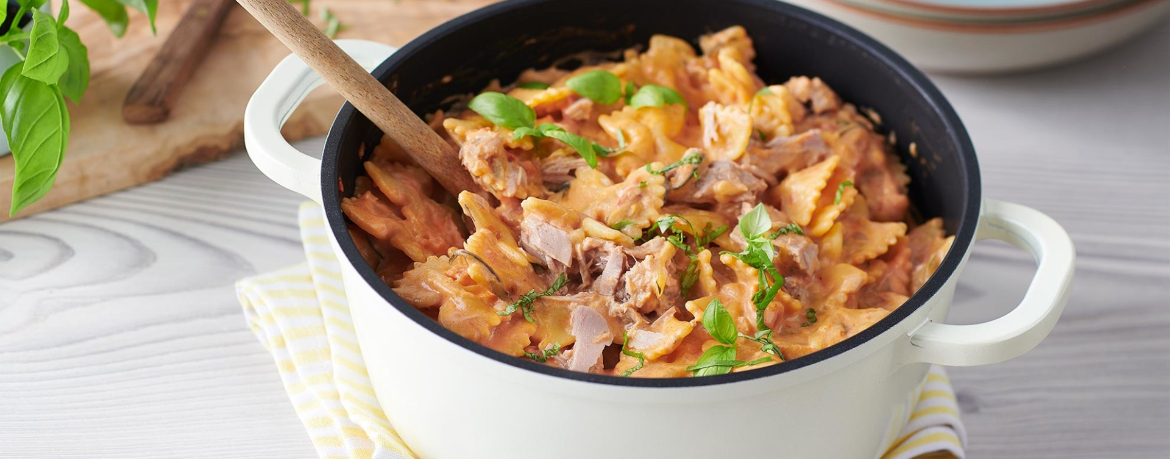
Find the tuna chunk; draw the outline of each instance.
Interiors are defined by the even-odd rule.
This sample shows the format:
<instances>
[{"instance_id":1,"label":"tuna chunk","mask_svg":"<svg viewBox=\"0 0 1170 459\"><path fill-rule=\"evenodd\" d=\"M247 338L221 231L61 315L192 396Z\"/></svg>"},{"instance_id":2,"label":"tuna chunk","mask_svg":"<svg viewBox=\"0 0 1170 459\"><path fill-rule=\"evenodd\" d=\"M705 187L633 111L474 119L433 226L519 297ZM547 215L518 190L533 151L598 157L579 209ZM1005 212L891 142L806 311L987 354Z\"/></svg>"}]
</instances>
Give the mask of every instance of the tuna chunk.
<instances>
[{"instance_id":1,"label":"tuna chunk","mask_svg":"<svg viewBox=\"0 0 1170 459\"><path fill-rule=\"evenodd\" d=\"M574 308L570 316L571 334L576 338L568 364L568 369L573 371L592 372L601 368L602 364L602 352L606 346L612 342L613 338L606 320L600 313L587 306L579 306Z\"/></svg>"},{"instance_id":2,"label":"tuna chunk","mask_svg":"<svg viewBox=\"0 0 1170 459\"><path fill-rule=\"evenodd\" d=\"M718 205L731 204L737 207L741 203L749 203L757 201L759 196L767 187L767 183L736 162L722 161L713 161L709 166L699 172L699 177L688 182L683 187L669 192L666 199L670 202L696 204L714 204Z\"/></svg>"},{"instance_id":3,"label":"tuna chunk","mask_svg":"<svg viewBox=\"0 0 1170 459\"><path fill-rule=\"evenodd\" d=\"M494 130L485 128L468 133L467 138L460 150L460 158L463 165L471 174L474 180L486 190L498 198L510 198L542 197L547 193L542 184L541 171L532 160L522 156L527 154L510 152L507 148L502 134Z\"/></svg>"},{"instance_id":4,"label":"tuna chunk","mask_svg":"<svg viewBox=\"0 0 1170 459\"><path fill-rule=\"evenodd\" d=\"M740 162L747 166L755 173L761 176L771 184L775 184L779 179L793 172L809 167L827 158L831 154L820 129L813 129L791 136L773 138L762 147L751 147Z\"/></svg>"}]
</instances>

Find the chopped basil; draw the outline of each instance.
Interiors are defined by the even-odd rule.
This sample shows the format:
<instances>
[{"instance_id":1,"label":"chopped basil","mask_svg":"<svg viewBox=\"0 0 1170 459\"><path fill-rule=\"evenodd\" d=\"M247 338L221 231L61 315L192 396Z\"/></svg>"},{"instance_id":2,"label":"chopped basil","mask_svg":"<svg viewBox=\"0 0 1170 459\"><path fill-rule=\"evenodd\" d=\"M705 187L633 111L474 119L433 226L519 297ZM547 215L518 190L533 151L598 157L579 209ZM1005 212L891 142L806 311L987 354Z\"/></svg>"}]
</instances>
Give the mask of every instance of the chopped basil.
<instances>
[{"instance_id":1,"label":"chopped basil","mask_svg":"<svg viewBox=\"0 0 1170 459\"><path fill-rule=\"evenodd\" d=\"M750 336L740 333L739 332L739 337L753 341L761 344L761 351L777 356L783 361L784 357L782 353L773 341L771 340L772 330L768 329L758 331L754 336Z\"/></svg>"},{"instance_id":2,"label":"chopped basil","mask_svg":"<svg viewBox=\"0 0 1170 459\"><path fill-rule=\"evenodd\" d=\"M803 327L808 327L817 322L817 317L816 312L813 308L808 308L806 312L806 321L800 325Z\"/></svg>"},{"instance_id":3,"label":"chopped basil","mask_svg":"<svg viewBox=\"0 0 1170 459\"><path fill-rule=\"evenodd\" d=\"M530 322L535 322L533 315L533 302L538 298L555 294L559 290L569 281L563 273L558 276L554 282L548 289L543 292L537 293L534 288L529 292L503 310L497 312L498 315L505 316L513 314L517 309L521 310L526 320Z\"/></svg>"},{"instance_id":4,"label":"chopped basil","mask_svg":"<svg viewBox=\"0 0 1170 459\"><path fill-rule=\"evenodd\" d=\"M648 182L646 181L640 181L638 185L639 188L645 188L648 186Z\"/></svg>"},{"instance_id":5,"label":"chopped basil","mask_svg":"<svg viewBox=\"0 0 1170 459\"><path fill-rule=\"evenodd\" d=\"M624 95L625 101L627 105L629 105L633 96L637 90L636 86L632 81L627 81L625 86Z\"/></svg>"},{"instance_id":6,"label":"chopped basil","mask_svg":"<svg viewBox=\"0 0 1170 459\"><path fill-rule=\"evenodd\" d=\"M605 105L616 103L622 97L622 86L620 81L614 74L604 70L593 70L570 78L565 82L566 86L578 94L595 102Z\"/></svg>"},{"instance_id":7,"label":"chopped basil","mask_svg":"<svg viewBox=\"0 0 1170 459\"><path fill-rule=\"evenodd\" d=\"M766 236L769 239L774 239L782 235L793 233L800 235L804 235L803 230L795 223L791 223Z\"/></svg>"},{"instance_id":8,"label":"chopped basil","mask_svg":"<svg viewBox=\"0 0 1170 459\"><path fill-rule=\"evenodd\" d=\"M836 191L834 200L834 204L839 204L842 198L845 187L853 185L853 182L847 180L840 183Z\"/></svg>"},{"instance_id":9,"label":"chopped basil","mask_svg":"<svg viewBox=\"0 0 1170 459\"><path fill-rule=\"evenodd\" d=\"M704 229L705 233L696 237L696 245L701 248L708 245L720 236L728 231L730 229L726 224L712 229L712 223L708 222Z\"/></svg>"},{"instance_id":10,"label":"chopped basil","mask_svg":"<svg viewBox=\"0 0 1170 459\"><path fill-rule=\"evenodd\" d=\"M529 358L535 361L542 363L546 362L548 358L558 354L560 351L560 344L555 342L554 342L552 347L541 352L535 353L524 351L524 355Z\"/></svg>"},{"instance_id":11,"label":"chopped basil","mask_svg":"<svg viewBox=\"0 0 1170 459\"><path fill-rule=\"evenodd\" d=\"M523 89L532 89L541 90L546 89L550 87L550 85L546 83L535 81L531 81L518 84L517 87Z\"/></svg>"},{"instance_id":12,"label":"chopped basil","mask_svg":"<svg viewBox=\"0 0 1170 459\"><path fill-rule=\"evenodd\" d=\"M663 86L648 84L640 88L629 100L629 105L635 107L660 107L669 104L680 104L685 107L687 104L680 94L674 90Z\"/></svg>"},{"instance_id":13,"label":"chopped basil","mask_svg":"<svg viewBox=\"0 0 1170 459\"><path fill-rule=\"evenodd\" d=\"M636 222L629 220L622 220L610 226L612 227L610 228L620 231L628 227L636 224Z\"/></svg>"},{"instance_id":14,"label":"chopped basil","mask_svg":"<svg viewBox=\"0 0 1170 459\"><path fill-rule=\"evenodd\" d=\"M701 163L703 159L703 155L700 151L696 151L686 154L682 159L668 165L657 171L652 168L650 164L646 165L646 171L652 174L659 175L682 166L690 164L697 165ZM694 178L698 178L698 170L696 169L693 173Z\"/></svg>"},{"instance_id":15,"label":"chopped basil","mask_svg":"<svg viewBox=\"0 0 1170 459\"><path fill-rule=\"evenodd\" d=\"M634 352L627 349L628 339L628 333L623 333L622 354L637 358L638 362L635 366L628 369L622 373L622 377L628 377L635 372L643 367L645 362L644 353Z\"/></svg>"},{"instance_id":16,"label":"chopped basil","mask_svg":"<svg viewBox=\"0 0 1170 459\"><path fill-rule=\"evenodd\" d=\"M485 92L478 95L469 102L468 107L496 125L511 129L517 129L523 127L532 127L535 121L535 111L519 99L497 92Z\"/></svg>"},{"instance_id":17,"label":"chopped basil","mask_svg":"<svg viewBox=\"0 0 1170 459\"><path fill-rule=\"evenodd\" d=\"M754 95L770 95L774 94L774 93L767 85L755 93L757 94Z\"/></svg>"},{"instance_id":18,"label":"chopped basil","mask_svg":"<svg viewBox=\"0 0 1170 459\"><path fill-rule=\"evenodd\" d=\"M756 131L760 140L766 142L767 138L765 134L762 130L758 129Z\"/></svg>"}]
</instances>

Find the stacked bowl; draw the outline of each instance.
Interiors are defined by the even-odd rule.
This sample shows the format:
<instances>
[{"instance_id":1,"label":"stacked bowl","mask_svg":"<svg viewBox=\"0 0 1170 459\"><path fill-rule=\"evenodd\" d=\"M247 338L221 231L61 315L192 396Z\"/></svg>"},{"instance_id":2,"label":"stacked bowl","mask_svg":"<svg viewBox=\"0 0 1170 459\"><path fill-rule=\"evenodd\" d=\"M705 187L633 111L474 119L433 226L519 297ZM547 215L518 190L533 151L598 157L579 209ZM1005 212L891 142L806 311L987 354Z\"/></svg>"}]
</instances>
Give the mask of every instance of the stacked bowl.
<instances>
[{"instance_id":1,"label":"stacked bowl","mask_svg":"<svg viewBox=\"0 0 1170 459\"><path fill-rule=\"evenodd\" d=\"M1124 41L1161 22L1170 10L1170 0L786 0L791 3L823 13L864 31L902 54L921 68L934 71L958 73L995 73L1032 69L1070 61L1101 51Z\"/></svg>"}]
</instances>

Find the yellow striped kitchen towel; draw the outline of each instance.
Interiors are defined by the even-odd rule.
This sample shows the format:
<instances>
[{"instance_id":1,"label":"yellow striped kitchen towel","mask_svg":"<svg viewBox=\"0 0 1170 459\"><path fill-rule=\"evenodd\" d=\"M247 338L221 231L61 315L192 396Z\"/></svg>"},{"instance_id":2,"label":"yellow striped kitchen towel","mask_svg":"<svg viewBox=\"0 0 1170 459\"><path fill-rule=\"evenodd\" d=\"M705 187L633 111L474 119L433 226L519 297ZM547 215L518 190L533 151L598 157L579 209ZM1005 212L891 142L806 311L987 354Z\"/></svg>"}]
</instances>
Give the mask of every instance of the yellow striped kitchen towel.
<instances>
[{"instance_id":1,"label":"yellow striped kitchen towel","mask_svg":"<svg viewBox=\"0 0 1170 459\"><path fill-rule=\"evenodd\" d=\"M376 399L354 331L345 296L338 262L330 247L323 209L316 203L305 203L300 207L299 222L307 263L241 280L237 284L237 293L249 326L268 350L272 353L293 406L322 458L363 458L396 459L417 457L395 432ZM882 459L941 458L964 458L965 433L951 385L942 367L933 367L920 391L917 406L905 428Z\"/></svg>"}]
</instances>

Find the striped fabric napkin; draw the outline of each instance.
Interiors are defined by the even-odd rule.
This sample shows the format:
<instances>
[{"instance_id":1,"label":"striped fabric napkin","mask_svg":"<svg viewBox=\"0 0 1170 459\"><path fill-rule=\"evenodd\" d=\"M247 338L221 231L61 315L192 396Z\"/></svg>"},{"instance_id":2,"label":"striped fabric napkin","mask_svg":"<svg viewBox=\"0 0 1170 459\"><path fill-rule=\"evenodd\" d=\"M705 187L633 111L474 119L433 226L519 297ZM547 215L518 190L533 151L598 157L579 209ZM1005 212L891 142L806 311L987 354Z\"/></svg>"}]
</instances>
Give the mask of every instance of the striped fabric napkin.
<instances>
[{"instance_id":1,"label":"striped fabric napkin","mask_svg":"<svg viewBox=\"0 0 1170 459\"><path fill-rule=\"evenodd\" d=\"M299 222L307 263L241 280L237 284L237 292L248 324L262 343L273 355L285 387L297 413L322 458L358 458L401 459L417 457L396 433L384 414L375 396L353 328L342 283L339 264L329 244L323 209L316 203L305 203L300 207ZM882 459L941 458L964 458L965 432L950 381L941 367L933 366L921 391L918 404L906 427Z\"/></svg>"}]
</instances>

